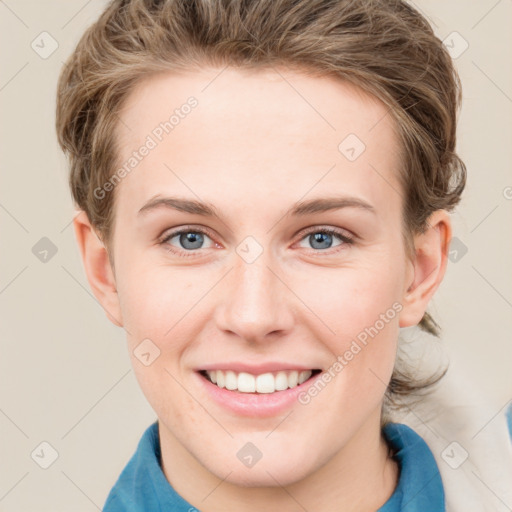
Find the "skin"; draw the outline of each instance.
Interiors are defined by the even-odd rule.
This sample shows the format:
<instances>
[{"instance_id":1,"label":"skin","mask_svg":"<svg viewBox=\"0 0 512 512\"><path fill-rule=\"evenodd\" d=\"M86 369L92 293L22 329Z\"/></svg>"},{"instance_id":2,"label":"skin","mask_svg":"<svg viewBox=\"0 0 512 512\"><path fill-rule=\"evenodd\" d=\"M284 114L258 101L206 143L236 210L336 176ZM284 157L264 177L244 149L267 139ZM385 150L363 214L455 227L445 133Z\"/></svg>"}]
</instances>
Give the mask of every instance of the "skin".
<instances>
[{"instance_id":1,"label":"skin","mask_svg":"<svg viewBox=\"0 0 512 512\"><path fill-rule=\"evenodd\" d=\"M125 328L134 371L145 395L158 416L164 474L178 493L202 511L317 510L374 511L390 497L397 483L398 469L379 430L384 391L393 371L399 328L417 324L443 278L451 230L448 212L438 210L430 217L428 231L414 238L416 256L408 259L402 235L402 194L397 172L399 148L394 123L383 103L353 86L333 78L310 76L290 69L245 71L228 68L156 75L144 80L133 90L122 111L119 131L120 161L125 161L161 121L193 95L199 104L116 188L115 222L111 248L112 266L105 247L82 211L73 223L90 285L112 322ZM396 302L403 308L307 406L297 403L285 413L266 418L240 417L209 399L194 369L213 361L283 361L326 370L365 327L371 326ZM284 213L297 202L335 195L359 198L373 206L373 211L351 207L294 218ZM223 220L161 207L139 214L140 208L157 195L203 200L216 206ZM191 258L171 251L188 252L178 237L161 243L161 236L187 226L207 228L211 233ZM324 250L307 236L326 226L353 235L353 245L332 236ZM339 143L352 132L366 144L366 150L352 163L338 149ZM147 337L159 348L161 354L149 367L141 364L132 351ZM264 249L261 255L250 265L236 253L236 248L249 235ZM250 469L244 466L235 455L247 441L256 445L264 457Z\"/></svg>"}]
</instances>

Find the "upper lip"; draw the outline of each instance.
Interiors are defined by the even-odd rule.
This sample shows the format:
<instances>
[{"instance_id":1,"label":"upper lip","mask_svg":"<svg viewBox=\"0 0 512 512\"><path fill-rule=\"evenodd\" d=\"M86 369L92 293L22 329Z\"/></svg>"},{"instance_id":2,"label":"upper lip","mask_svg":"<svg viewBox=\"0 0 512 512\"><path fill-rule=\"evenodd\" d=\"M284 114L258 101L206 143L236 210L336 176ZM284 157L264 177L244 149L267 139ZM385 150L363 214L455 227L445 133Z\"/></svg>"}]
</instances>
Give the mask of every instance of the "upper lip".
<instances>
[{"instance_id":1,"label":"upper lip","mask_svg":"<svg viewBox=\"0 0 512 512\"><path fill-rule=\"evenodd\" d=\"M319 369L318 367L314 366L290 363L276 362L266 362L258 364L251 364L240 362L224 362L222 363L213 363L205 365L198 369L198 371L210 371L217 370L232 371L236 373L244 372L256 375L272 372L285 371L294 371L292 370L301 371Z\"/></svg>"}]
</instances>

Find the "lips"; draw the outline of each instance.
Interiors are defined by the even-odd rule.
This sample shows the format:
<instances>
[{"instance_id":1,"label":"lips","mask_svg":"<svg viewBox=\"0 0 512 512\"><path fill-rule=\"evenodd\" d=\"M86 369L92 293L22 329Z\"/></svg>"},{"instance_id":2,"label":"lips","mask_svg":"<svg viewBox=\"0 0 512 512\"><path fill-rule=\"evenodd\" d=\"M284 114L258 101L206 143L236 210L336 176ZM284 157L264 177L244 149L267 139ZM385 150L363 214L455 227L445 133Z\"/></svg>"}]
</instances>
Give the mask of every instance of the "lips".
<instances>
[{"instance_id":1,"label":"lips","mask_svg":"<svg viewBox=\"0 0 512 512\"><path fill-rule=\"evenodd\" d=\"M221 363L194 371L200 387L210 399L224 410L239 416L262 417L272 417L285 412L298 403L298 395L302 393L320 377L322 370L297 365L279 364L268 364L256 366L250 366L246 364L224 364Z\"/></svg>"}]
</instances>

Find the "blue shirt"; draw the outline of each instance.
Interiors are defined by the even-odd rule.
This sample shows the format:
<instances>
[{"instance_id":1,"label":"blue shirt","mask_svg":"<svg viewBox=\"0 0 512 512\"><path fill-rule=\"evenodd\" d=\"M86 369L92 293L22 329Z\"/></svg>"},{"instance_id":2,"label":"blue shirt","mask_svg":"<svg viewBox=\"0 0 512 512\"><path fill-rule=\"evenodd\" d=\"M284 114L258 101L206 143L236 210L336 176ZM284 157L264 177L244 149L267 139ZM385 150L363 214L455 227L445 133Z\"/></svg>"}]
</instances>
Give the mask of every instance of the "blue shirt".
<instances>
[{"instance_id":1,"label":"blue shirt","mask_svg":"<svg viewBox=\"0 0 512 512\"><path fill-rule=\"evenodd\" d=\"M102 512L188 512L195 509L176 492L167 480L160 466L160 445L158 433L158 424L156 420L144 433L133 456L129 461L111 490ZM392 496L377 512L445 512L444 491L439 471L431 451L422 438L413 430L404 424L390 423L383 428L383 434L395 452L394 458L398 463L400 470L399 482Z\"/></svg>"}]
</instances>

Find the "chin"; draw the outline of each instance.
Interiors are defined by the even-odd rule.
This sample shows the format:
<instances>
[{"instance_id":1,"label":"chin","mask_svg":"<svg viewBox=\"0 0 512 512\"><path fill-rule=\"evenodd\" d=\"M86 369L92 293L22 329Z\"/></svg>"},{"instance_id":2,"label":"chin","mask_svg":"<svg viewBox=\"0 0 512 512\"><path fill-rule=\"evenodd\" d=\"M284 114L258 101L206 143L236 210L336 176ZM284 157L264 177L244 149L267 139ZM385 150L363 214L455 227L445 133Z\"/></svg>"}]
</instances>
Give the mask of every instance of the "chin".
<instances>
[{"instance_id":1,"label":"chin","mask_svg":"<svg viewBox=\"0 0 512 512\"><path fill-rule=\"evenodd\" d=\"M283 452L282 456L275 456L271 459L264 460L263 456L252 468L246 468L237 460L235 465L227 463L221 467L217 466L215 467L207 466L208 470L220 479L237 486L244 487L272 487L287 486L298 482L306 477L314 471L314 468L308 464L307 466L294 460L290 460L287 454Z\"/></svg>"}]
</instances>

